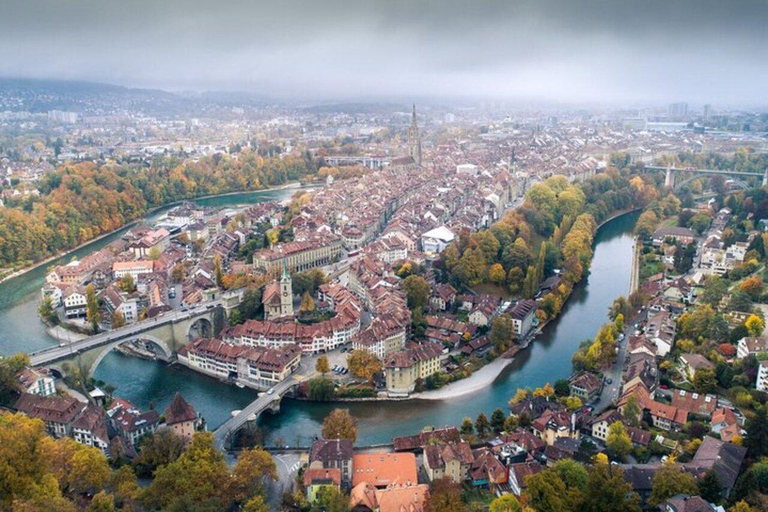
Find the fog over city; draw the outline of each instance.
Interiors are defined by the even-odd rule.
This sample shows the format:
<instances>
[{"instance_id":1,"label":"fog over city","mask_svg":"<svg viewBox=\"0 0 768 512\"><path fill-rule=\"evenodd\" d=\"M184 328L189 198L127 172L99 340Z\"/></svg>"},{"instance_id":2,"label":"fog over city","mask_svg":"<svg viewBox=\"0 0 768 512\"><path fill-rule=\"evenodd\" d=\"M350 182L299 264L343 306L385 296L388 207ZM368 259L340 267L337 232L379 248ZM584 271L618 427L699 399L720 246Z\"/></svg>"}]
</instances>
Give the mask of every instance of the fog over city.
<instances>
[{"instance_id":1,"label":"fog over city","mask_svg":"<svg viewBox=\"0 0 768 512\"><path fill-rule=\"evenodd\" d=\"M280 97L328 99L406 96L486 97L585 102L659 102L680 100L738 104L763 104L768 75L764 52L768 44L768 2L757 0L608 1L594 0L427 1L413 0L362 1L336 0L227 1L147 0L116 1L4 0L0 5L0 76L97 81L129 86L182 90L244 90Z\"/></svg>"}]
</instances>

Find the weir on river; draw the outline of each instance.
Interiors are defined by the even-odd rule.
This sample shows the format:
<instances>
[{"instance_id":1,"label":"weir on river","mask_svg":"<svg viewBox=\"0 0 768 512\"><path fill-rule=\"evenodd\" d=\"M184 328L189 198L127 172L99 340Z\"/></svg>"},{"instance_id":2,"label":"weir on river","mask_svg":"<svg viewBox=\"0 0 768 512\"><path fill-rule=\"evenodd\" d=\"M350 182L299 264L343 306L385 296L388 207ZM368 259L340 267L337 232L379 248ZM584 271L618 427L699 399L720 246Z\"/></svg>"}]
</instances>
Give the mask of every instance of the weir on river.
<instances>
[{"instance_id":1,"label":"weir on river","mask_svg":"<svg viewBox=\"0 0 768 512\"><path fill-rule=\"evenodd\" d=\"M414 434L424 426L459 425L464 417L475 418L480 411L490 415L496 407L506 408L506 404L518 387L536 387L571 375L571 357L581 341L594 336L601 325L607 321L608 307L617 296L629 294L633 238L630 234L639 213L631 213L610 221L595 236L595 252L589 274L575 287L559 318L549 324L528 349L520 352L489 387L453 400L433 401L379 402L337 404L315 403L284 399L278 415L262 414L259 421L270 443L280 439L281 444L306 445L319 433L322 420L331 409L340 406L349 409L358 422L358 442L362 444L390 443L393 436ZM254 391L230 386L181 367L133 358L113 352L106 357L94 376L117 387L116 394L143 408L153 405L160 410L165 409L177 390L206 418L209 428L214 429L229 418L230 411L243 408L255 398ZM0 354L37 350L59 343L46 333L36 314L40 288L43 283L46 268L40 268L0 285ZM198 201L204 205L227 206L283 199L291 195L294 190L275 190L210 198ZM105 245L122 233L118 233L76 252L79 257Z\"/></svg>"}]
</instances>

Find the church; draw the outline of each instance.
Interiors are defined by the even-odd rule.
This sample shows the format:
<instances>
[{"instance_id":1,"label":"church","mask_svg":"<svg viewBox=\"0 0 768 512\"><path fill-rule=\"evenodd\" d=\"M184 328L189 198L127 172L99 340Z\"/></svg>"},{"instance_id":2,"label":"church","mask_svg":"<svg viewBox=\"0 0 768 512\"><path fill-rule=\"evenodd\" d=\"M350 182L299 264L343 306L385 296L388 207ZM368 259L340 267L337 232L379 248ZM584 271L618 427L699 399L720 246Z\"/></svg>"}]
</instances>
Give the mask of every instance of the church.
<instances>
[{"instance_id":1,"label":"church","mask_svg":"<svg viewBox=\"0 0 768 512\"><path fill-rule=\"evenodd\" d=\"M284 265L280 281L273 281L266 286L263 293L262 302L265 320L273 320L279 318L293 316L293 303L292 280Z\"/></svg>"},{"instance_id":2,"label":"church","mask_svg":"<svg viewBox=\"0 0 768 512\"><path fill-rule=\"evenodd\" d=\"M408 143L407 156L401 157L394 159L390 162L390 167L397 171L408 171L413 170L421 166L422 160L422 151L419 130L417 122L415 103L413 106L411 122L408 132Z\"/></svg>"}]
</instances>

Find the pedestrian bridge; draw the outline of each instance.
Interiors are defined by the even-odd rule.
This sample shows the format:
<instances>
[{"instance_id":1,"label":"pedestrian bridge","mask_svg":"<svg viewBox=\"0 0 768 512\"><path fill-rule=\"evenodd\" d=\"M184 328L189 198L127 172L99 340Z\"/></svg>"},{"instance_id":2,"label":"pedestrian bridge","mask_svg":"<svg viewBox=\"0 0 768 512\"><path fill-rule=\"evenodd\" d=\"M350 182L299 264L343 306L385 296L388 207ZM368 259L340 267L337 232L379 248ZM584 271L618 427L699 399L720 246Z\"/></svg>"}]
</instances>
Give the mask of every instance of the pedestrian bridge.
<instances>
[{"instance_id":1,"label":"pedestrian bridge","mask_svg":"<svg viewBox=\"0 0 768 512\"><path fill-rule=\"evenodd\" d=\"M142 320L128 325L79 340L35 352L29 355L31 366L42 366L57 367L61 370L66 362L76 362L83 373L92 376L95 370L106 355L114 348L125 342L143 340L151 347L159 359L169 361L173 359L177 350L199 336L212 336L220 332L224 325L226 315L223 300L215 300L194 306L169 312L154 318Z\"/></svg>"},{"instance_id":2,"label":"pedestrian bridge","mask_svg":"<svg viewBox=\"0 0 768 512\"><path fill-rule=\"evenodd\" d=\"M230 418L214 431L214 438L215 446L222 452L228 449L233 441L232 436L239 430L253 417L257 417L266 410L270 410L274 412L279 411L280 404L282 397L291 392L301 383L302 379L301 375L294 375L274 386L271 393L265 392L243 409L236 415Z\"/></svg>"}]
</instances>

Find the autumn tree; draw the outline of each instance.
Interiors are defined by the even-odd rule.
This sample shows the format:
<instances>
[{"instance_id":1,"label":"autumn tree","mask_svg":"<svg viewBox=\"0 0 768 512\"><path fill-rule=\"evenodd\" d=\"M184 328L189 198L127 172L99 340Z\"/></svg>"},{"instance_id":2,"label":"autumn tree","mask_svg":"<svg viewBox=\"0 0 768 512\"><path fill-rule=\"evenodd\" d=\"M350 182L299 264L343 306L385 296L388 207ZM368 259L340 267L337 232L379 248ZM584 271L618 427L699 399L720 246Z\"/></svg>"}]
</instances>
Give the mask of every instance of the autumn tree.
<instances>
[{"instance_id":1,"label":"autumn tree","mask_svg":"<svg viewBox=\"0 0 768 512\"><path fill-rule=\"evenodd\" d=\"M503 267L500 263L496 263L491 265L488 271L488 280L494 284L499 285L503 284L506 278L506 272Z\"/></svg>"},{"instance_id":2,"label":"autumn tree","mask_svg":"<svg viewBox=\"0 0 768 512\"><path fill-rule=\"evenodd\" d=\"M751 337L757 337L761 336L765 328L764 321L758 316L753 314L749 316L745 323L745 325Z\"/></svg>"},{"instance_id":3,"label":"autumn tree","mask_svg":"<svg viewBox=\"0 0 768 512\"><path fill-rule=\"evenodd\" d=\"M86 288L86 309L87 319L90 323L93 334L98 332L101 319L100 309L94 288L92 284L88 284Z\"/></svg>"},{"instance_id":4,"label":"autumn tree","mask_svg":"<svg viewBox=\"0 0 768 512\"><path fill-rule=\"evenodd\" d=\"M704 394L713 392L716 388L717 384L716 372L715 369L709 368L700 368L695 371L693 378L693 384L697 391L698 392Z\"/></svg>"},{"instance_id":5,"label":"autumn tree","mask_svg":"<svg viewBox=\"0 0 768 512\"><path fill-rule=\"evenodd\" d=\"M316 361L315 370L320 373L324 376L326 373L330 372L330 366L329 361L327 356L321 354Z\"/></svg>"},{"instance_id":6,"label":"autumn tree","mask_svg":"<svg viewBox=\"0 0 768 512\"><path fill-rule=\"evenodd\" d=\"M605 463L597 463L592 466L589 472L589 479L584 494L584 500L581 510L588 512L640 512L639 496L633 492L632 487L624 478L623 473L619 466Z\"/></svg>"},{"instance_id":7,"label":"autumn tree","mask_svg":"<svg viewBox=\"0 0 768 512\"><path fill-rule=\"evenodd\" d=\"M322 434L324 439L348 439L354 443L357 438L357 427L354 418L350 415L348 410L344 409L335 409L327 415L323 422L322 429Z\"/></svg>"},{"instance_id":8,"label":"autumn tree","mask_svg":"<svg viewBox=\"0 0 768 512\"><path fill-rule=\"evenodd\" d=\"M462 490L461 485L454 482L449 477L443 477L432 482L430 486L430 498L427 502L425 510L428 512L458 512L467 509L462 500Z\"/></svg>"},{"instance_id":9,"label":"autumn tree","mask_svg":"<svg viewBox=\"0 0 768 512\"><path fill-rule=\"evenodd\" d=\"M523 508L518 499L512 494L505 494L497 498L496 498L489 504L489 512L522 512Z\"/></svg>"},{"instance_id":10,"label":"autumn tree","mask_svg":"<svg viewBox=\"0 0 768 512\"><path fill-rule=\"evenodd\" d=\"M651 493L648 499L648 503L655 506L660 504L666 500L677 494L685 494L694 495L698 493L698 489L695 477L689 473L685 472L681 466L673 463L668 463L663 465L652 478L652 488Z\"/></svg>"},{"instance_id":11,"label":"autumn tree","mask_svg":"<svg viewBox=\"0 0 768 512\"><path fill-rule=\"evenodd\" d=\"M465 417L460 427L460 431L462 435L473 435L474 431L474 426L472 421L470 417Z\"/></svg>"},{"instance_id":12,"label":"autumn tree","mask_svg":"<svg viewBox=\"0 0 768 512\"><path fill-rule=\"evenodd\" d=\"M111 325L113 329L119 328L125 325L126 321L124 316L121 311L115 310L111 316Z\"/></svg>"},{"instance_id":13,"label":"autumn tree","mask_svg":"<svg viewBox=\"0 0 768 512\"><path fill-rule=\"evenodd\" d=\"M270 454L260 448L247 448L238 455L237 461L232 471L231 495L237 503L243 503L253 496L265 493L265 481L277 479L276 465Z\"/></svg>"},{"instance_id":14,"label":"autumn tree","mask_svg":"<svg viewBox=\"0 0 768 512\"><path fill-rule=\"evenodd\" d=\"M212 432L196 432L190 444L178 459L158 468L154 475L154 479L146 492L144 502L147 507L166 510L187 508L191 503L200 503L212 508L216 507L220 510L227 509L235 499L231 492L231 477L223 454L215 448Z\"/></svg>"},{"instance_id":15,"label":"autumn tree","mask_svg":"<svg viewBox=\"0 0 768 512\"><path fill-rule=\"evenodd\" d=\"M309 313L315 311L315 305L313 300L309 293L305 291L300 304L300 311L305 313Z\"/></svg>"},{"instance_id":16,"label":"autumn tree","mask_svg":"<svg viewBox=\"0 0 768 512\"><path fill-rule=\"evenodd\" d=\"M156 469L177 460L183 451L185 444L184 439L169 429L162 429L152 434L142 437L139 443L139 455L133 462L134 467L138 475L142 477L148 477L152 475Z\"/></svg>"},{"instance_id":17,"label":"autumn tree","mask_svg":"<svg viewBox=\"0 0 768 512\"><path fill-rule=\"evenodd\" d=\"M373 354L366 350L359 349L354 351L347 357L347 361L349 369L355 377L364 379L371 380L376 373L381 371L382 367L381 361Z\"/></svg>"},{"instance_id":18,"label":"autumn tree","mask_svg":"<svg viewBox=\"0 0 768 512\"><path fill-rule=\"evenodd\" d=\"M635 226L635 233L640 239L648 239L654 231L659 222L659 219L653 210L645 210L640 216Z\"/></svg>"},{"instance_id":19,"label":"autumn tree","mask_svg":"<svg viewBox=\"0 0 768 512\"><path fill-rule=\"evenodd\" d=\"M216 255L213 260L214 266L215 282L217 287L223 287L223 280L224 274L221 260L220 256Z\"/></svg>"},{"instance_id":20,"label":"autumn tree","mask_svg":"<svg viewBox=\"0 0 768 512\"><path fill-rule=\"evenodd\" d=\"M551 512L568 511L573 510L568 502L568 495L565 484L555 470L547 469L527 478L527 487L525 491L526 503L538 512Z\"/></svg>"},{"instance_id":21,"label":"autumn tree","mask_svg":"<svg viewBox=\"0 0 768 512\"><path fill-rule=\"evenodd\" d=\"M43 321L54 325L58 323L59 319L53 306L53 303L50 295L45 295L41 301L38 310L38 314Z\"/></svg>"}]
</instances>

